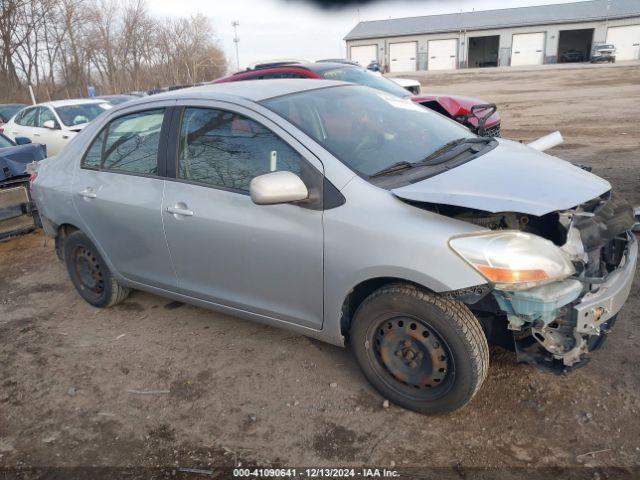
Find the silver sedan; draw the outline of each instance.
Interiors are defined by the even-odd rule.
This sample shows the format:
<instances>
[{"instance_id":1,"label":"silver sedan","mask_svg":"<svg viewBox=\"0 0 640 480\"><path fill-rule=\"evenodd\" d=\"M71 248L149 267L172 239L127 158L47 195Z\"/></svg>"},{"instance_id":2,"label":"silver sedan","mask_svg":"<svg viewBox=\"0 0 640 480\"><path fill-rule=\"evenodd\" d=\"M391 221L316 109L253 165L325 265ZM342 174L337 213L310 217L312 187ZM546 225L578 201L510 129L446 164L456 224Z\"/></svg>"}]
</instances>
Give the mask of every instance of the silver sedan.
<instances>
[{"instance_id":1,"label":"silver sedan","mask_svg":"<svg viewBox=\"0 0 640 480\"><path fill-rule=\"evenodd\" d=\"M90 124L55 158L42 161L32 183L46 233L56 239L56 247L80 296L95 307L108 307L124 300L134 288L299 332L338 345L349 344L367 378L385 397L402 406L429 414L453 411L471 400L487 376L490 343L513 350L519 361L562 372L584 364L589 353L600 346L629 293L637 255L636 240L628 232L634 221L632 209L613 195L608 181L515 141L478 137L457 123L414 103L366 87L330 81L271 80L237 82L177 91L129 102L113 109Z\"/></svg>"}]
</instances>

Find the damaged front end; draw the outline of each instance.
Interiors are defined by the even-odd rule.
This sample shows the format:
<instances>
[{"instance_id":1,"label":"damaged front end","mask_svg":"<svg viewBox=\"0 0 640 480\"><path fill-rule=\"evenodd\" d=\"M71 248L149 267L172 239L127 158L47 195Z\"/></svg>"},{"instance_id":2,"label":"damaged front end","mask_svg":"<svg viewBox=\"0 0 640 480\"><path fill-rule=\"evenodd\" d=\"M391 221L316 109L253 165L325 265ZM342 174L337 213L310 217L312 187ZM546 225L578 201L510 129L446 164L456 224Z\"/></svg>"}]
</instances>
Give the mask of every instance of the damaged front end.
<instances>
[{"instance_id":1,"label":"damaged front end","mask_svg":"<svg viewBox=\"0 0 640 480\"><path fill-rule=\"evenodd\" d=\"M635 221L633 208L607 192L598 198L569 210L551 213L541 217L512 213L488 213L441 205L438 212L497 231L519 231L543 238L553 243L571 265L572 273L558 274L558 280L551 279L532 286L522 283L516 288L494 284L490 294L465 300L484 325L490 341L514 349L519 361L533 364L554 372L563 372L587 363L587 353L600 347L629 294L635 273L638 246L635 237L630 231Z\"/></svg>"}]
</instances>

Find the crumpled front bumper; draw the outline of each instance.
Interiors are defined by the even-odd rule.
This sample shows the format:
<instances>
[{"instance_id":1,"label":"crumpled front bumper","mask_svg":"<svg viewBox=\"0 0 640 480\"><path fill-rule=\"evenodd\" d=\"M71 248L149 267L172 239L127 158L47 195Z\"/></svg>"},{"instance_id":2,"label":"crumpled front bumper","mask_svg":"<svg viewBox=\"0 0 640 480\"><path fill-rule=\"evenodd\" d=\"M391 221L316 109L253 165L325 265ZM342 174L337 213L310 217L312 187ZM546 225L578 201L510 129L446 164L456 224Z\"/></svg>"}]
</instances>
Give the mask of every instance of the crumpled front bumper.
<instances>
[{"instance_id":1,"label":"crumpled front bumper","mask_svg":"<svg viewBox=\"0 0 640 480\"><path fill-rule=\"evenodd\" d=\"M630 239L627 245L627 251L622 264L617 270L611 273L605 282L601 284L596 292L585 294L579 303L573 307L576 323L576 332L591 335L599 335L601 326L619 312L629 296L636 269L638 250L638 243L634 236L630 234Z\"/></svg>"}]
</instances>

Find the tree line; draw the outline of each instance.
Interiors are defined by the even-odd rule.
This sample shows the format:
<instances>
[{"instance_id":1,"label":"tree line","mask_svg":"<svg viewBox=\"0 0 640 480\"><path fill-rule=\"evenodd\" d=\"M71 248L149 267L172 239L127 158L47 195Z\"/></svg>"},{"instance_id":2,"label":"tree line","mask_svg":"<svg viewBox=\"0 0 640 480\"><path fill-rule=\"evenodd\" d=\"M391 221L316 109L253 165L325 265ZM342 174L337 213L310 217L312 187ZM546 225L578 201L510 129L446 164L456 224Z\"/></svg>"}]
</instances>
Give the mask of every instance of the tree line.
<instances>
[{"instance_id":1,"label":"tree line","mask_svg":"<svg viewBox=\"0 0 640 480\"><path fill-rule=\"evenodd\" d=\"M227 65L225 56L218 44L209 18L201 14L185 18L160 18L150 13L145 0L0 0L0 102L29 101L28 85L32 85L38 101L63 98L86 97L89 86L95 86L99 94L123 93L176 85L191 85L216 78L225 73Z\"/></svg>"}]
</instances>

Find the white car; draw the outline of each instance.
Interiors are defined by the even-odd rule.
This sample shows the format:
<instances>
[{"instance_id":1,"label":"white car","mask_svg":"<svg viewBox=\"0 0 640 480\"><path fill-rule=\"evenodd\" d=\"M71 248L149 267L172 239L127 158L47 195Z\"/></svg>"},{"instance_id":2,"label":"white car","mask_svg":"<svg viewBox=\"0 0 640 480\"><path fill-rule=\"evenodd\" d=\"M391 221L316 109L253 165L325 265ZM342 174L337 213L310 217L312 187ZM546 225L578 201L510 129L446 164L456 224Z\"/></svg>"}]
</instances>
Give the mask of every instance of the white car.
<instances>
[{"instance_id":1,"label":"white car","mask_svg":"<svg viewBox=\"0 0 640 480\"><path fill-rule=\"evenodd\" d=\"M421 94L421 85L418 81L410 79L403 78L387 77L392 81L404 88L410 92L414 95L418 95Z\"/></svg>"},{"instance_id":2,"label":"white car","mask_svg":"<svg viewBox=\"0 0 640 480\"><path fill-rule=\"evenodd\" d=\"M2 128L6 136L13 140L17 137L27 137L34 143L46 145L48 156L56 156L70 140L90 122L112 106L104 100L76 99L43 103L25 108L8 121Z\"/></svg>"}]
</instances>

